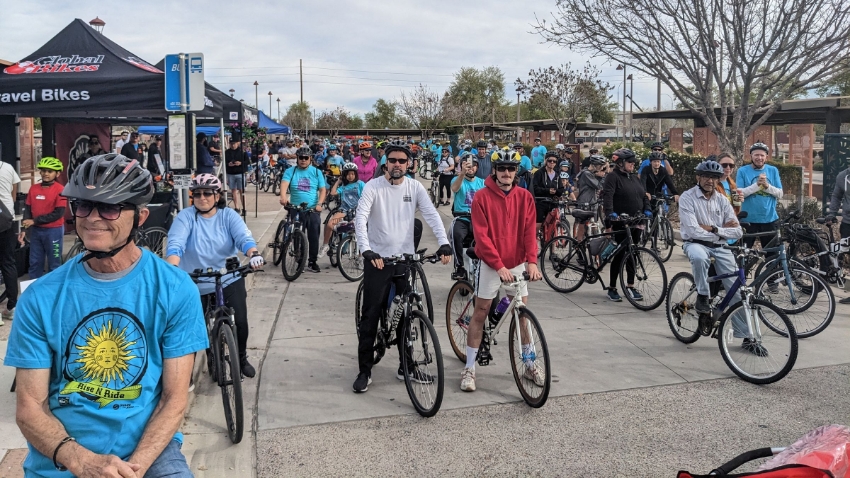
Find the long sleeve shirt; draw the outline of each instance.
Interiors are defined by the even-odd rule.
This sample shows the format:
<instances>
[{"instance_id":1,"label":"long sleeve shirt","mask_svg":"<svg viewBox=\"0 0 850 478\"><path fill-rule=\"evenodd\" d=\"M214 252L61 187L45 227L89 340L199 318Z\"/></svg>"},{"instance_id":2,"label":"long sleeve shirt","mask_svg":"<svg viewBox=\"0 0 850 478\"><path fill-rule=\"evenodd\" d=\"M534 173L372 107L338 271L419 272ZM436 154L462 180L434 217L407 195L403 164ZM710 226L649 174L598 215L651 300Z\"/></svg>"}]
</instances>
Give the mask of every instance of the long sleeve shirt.
<instances>
[{"instance_id":1,"label":"long sleeve shirt","mask_svg":"<svg viewBox=\"0 0 850 478\"><path fill-rule=\"evenodd\" d=\"M735 182L742 191L745 199L741 209L748 213L747 222L759 224L772 222L778 219L776 208L777 200L782 198L783 192L780 176L777 168L766 164L760 169L755 169L751 163L740 168L737 173ZM764 189L757 184L760 174L765 174L769 185Z\"/></svg>"},{"instance_id":2,"label":"long sleeve shirt","mask_svg":"<svg viewBox=\"0 0 850 478\"><path fill-rule=\"evenodd\" d=\"M673 195L678 195L677 191L671 177L664 168L660 168L657 174L653 174L651 167L646 169L640 174L641 181L645 189L649 194L657 196L661 194L663 186L667 186L668 192Z\"/></svg>"},{"instance_id":3,"label":"long sleeve shirt","mask_svg":"<svg viewBox=\"0 0 850 478\"><path fill-rule=\"evenodd\" d=\"M646 197L644 188L636 174L623 172L618 167L605 177L603 189L603 204L605 215L609 215L613 212L619 215L624 214L634 216L650 209L649 199Z\"/></svg>"},{"instance_id":4,"label":"long sleeve shirt","mask_svg":"<svg viewBox=\"0 0 850 478\"><path fill-rule=\"evenodd\" d=\"M706 198L699 186L695 186L681 194L679 202L680 231L683 241L694 240L706 241L718 244L725 244L725 239L738 239L742 237L743 233L734 211L728 199L715 191L710 198ZM704 230L700 225L717 227L717 234ZM732 227L723 227L728 221L734 221L736 225Z\"/></svg>"},{"instance_id":5,"label":"long sleeve shirt","mask_svg":"<svg viewBox=\"0 0 850 478\"><path fill-rule=\"evenodd\" d=\"M829 212L834 215L838 215L839 207L842 211L842 223L846 223L850 224L850 195L847 190L850 185L850 168L848 168L838 174L832 194L829 206Z\"/></svg>"},{"instance_id":6,"label":"long sleeve shirt","mask_svg":"<svg viewBox=\"0 0 850 478\"><path fill-rule=\"evenodd\" d=\"M438 212L432 203L423 185L416 180L404 176L402 184L394 185L384 178L380 177L367 183L362 192L355 218L355 227L358 246L361 251L370 250L384 257L402 254L415 254L414 239L414 220L417 209L421 211L423 217L434 233L440 245L449 244L443 224Z\"/></svg>"}]
</instances>

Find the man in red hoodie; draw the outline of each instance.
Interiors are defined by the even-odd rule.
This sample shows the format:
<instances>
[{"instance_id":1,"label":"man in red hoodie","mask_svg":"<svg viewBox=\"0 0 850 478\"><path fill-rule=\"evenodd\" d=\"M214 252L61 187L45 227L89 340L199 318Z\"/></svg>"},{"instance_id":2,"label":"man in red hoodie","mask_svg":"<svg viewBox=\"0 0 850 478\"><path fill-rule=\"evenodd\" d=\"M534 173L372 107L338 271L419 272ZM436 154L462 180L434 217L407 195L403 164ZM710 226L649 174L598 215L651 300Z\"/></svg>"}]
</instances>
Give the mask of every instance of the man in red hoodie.
<instances>
[{"instance_id":1,"label":"man in red hoodie","mask_svg":"<svg viewBox=\"0 0 850 478\"><path fill-rule=\"evenodd\" d=\"M497 295L503 282L512 282L514 276L521 277L526 270L533 282L542 278L537 266L536 213L534 198L528 190L516 186L519 163L512 155L499 151L493 154L492 173L485 180L485 187L476 193L472 203L471 216L473 231L476 242L475 251L480 260L478 272L475 281L475 308L468 330L466 353L467 363L462 374L461 389L470 392L475 390L475 363L483 333L483 327L493 300ZM524 375L541 387L544 382L543 373L530 361ZM523 303L527 303L528 290L525 284L521 291ZM533 345L523 343L524 348Z\"/></svg>"}]
</instances>

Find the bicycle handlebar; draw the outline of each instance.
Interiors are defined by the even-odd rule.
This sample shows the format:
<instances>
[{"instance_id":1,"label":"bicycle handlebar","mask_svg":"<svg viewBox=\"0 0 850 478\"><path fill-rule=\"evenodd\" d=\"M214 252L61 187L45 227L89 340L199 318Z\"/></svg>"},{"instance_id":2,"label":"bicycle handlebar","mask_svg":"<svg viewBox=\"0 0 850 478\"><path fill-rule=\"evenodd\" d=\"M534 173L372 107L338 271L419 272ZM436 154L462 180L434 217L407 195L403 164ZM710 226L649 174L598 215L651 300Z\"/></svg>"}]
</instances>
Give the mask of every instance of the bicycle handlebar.
<instances>
[{"instance_id":1,"label":"bicycle handlebar","mask_svg":"<svg viewBox=\"0 0 850 478\"><path fill-rule=\"evenodd\" d=\"M219 278L229 274L238 273L243 277L251 273L258 272L263 272L263 270L254 270L249 263L233 269L227 269L226 267L215 270L212 268L207 268L205 272L203 269L196 269L189 274L192 279L205 278Z\"/></svg>"},{"instance_id":2,"label":"bicycle handlebar","mask_svg":"<svg viewBox=\"0 0 850 478\"><path fill-rule=\"evenodd\" d=\"M404 254L387 257L381 257L385 265L410 264L414 262L424 263L426 261L433 264L440 261L440 260L436 253L431 255L411 254Z\"/></svg>"},{"instance_id":3,"label":"bicycle handlebar","mask_svg":"<svg viewBox=\"0 0 850 478\"><path fill-rule=\"evenodd\" d=\"M519 282L521 280L526 281L530 281L530 276L527 271L523 271L521 279L514 275L513 278L513 283ZM509 282L502 282L507 284Z\"/></svg>"}]
</instances>

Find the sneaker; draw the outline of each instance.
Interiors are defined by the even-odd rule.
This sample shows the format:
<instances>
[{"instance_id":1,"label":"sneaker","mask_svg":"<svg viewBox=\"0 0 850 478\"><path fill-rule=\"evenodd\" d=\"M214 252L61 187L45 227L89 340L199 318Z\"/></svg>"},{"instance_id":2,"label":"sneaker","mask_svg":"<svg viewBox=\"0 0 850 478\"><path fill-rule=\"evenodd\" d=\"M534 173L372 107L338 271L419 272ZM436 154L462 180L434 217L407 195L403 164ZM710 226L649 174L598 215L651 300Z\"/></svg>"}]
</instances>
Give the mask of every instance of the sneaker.
<instances>
[{"instance_id":1,"label":"sneaker","mask_svg":"<svg viewBox=\"0 0 850 478\"><path fill-rule=\"evenodd\" d=\"M622 300L621 296L618 293L616 288L609 288L607 293L609 300L616 302L621 302Z\"/></svg>"},{"instance_id":2,"label":"sneaker","mask_svg":"<svg viewBox=\"0 0 850 478\"><path fill-rule=\"evenodd\" d=\"M421 371L418 368L409 373L411 380L417 383L424 384L428 384L433 383L434 379L432 376ZM398 368L396 376L398 380L404 380L404 375L401 367Z\"/></svg>"},{"instance_id":3,"label":"sneaker","mask_svg":"<svg viewBox=\"0 0 850 478\"><path fill-rule=\"evenodd\" d=\"M466 280L467 276L467 273L464 267L459 267L456 271L452 273L452 277L451 275L452 280Z\"/></svg>"},{"instance_id":4,"label":"sneaker","mask_svg":"<svg viewBox=\"0 0 850 478\"><path fill-rule=\"evenodd\" d=\"M643 297L641 293L633 287L627 287L625 292L635 301L643 301Z\"/></svg>"},{"instance_id":5,"label":"sneaker","mask_svg":"<svg viewBox=\"0 0 850 478\"><path fill-rule=\"evenodd\" d=\"M14 316L14 308L10 310L4 307L0 316L3 320L13 320Z\"/></svg>"},{"instance_id":6,"label":"sneaker","mask_svg":"<svg viewBox=\"0 0 850 478\"><path fill-rule=\"evenodd\" d=\"M759 357L766 357L769 355L767 350L762 344L752 341L748 338L744 338L741 347L745 350Z\"/></svg>"},{"instance_id":7,"label":"sneaker","mask_svg":"<svg viewBox=\"0 0 850 478\"><path fill-rule=\"evenodd\" d=\"M317 256L320 259L325 257L330 248L329 244L324 244L326 245L323 245L319 252Z\"/></svg>"},{"instance_id":8,"label":"sneaker","mask_svg":"<svg viewBox=\"0 0 850 478\"><path fill-rule=\"evenodd\" d=\"M526 368L523 374L523 378L534 382L535 385L539 387L543 387L545 383L545 378L543 373L540 369L536 364L532 362L530 366L526 364Z\"/></svg>"},{"instance_id":9,"label":"sneaker","mask_svg":"<svg viewBox=\"0 0 850 478\"><path fill-rule=\"evenodd\" d=\"M701 314L705 314L710 313L711 310L708 296L699 294L698 293L695 307L697 312Z\"/></svg>"},{"instance_id":10,"label":"sneaker","mask_svg":"<svg viewBox=\"0 0 850 478\"><path fill-rule=\"evenodd\" d=\"M850 304L850 297L845 297L847 298L840 299L839 302L841 304Z\"/></svg>"},{"instance_id":11,"label":"sneaker","mask_svg":"<svg viewBox=\"0 0 850 478\"><path fill-rule=\"evenodd\" d=\"M190 376L190 383L188 391L188 392L192 393L195 388L195 386L193 376Z\"/></svg>"},{"instance_id":12,"label":"sneaker","mask_svg":"<svg viewBox=\"0 0 850 478\"><path fill-rule=\"evenodd\" d=\"M461 390L467 392L472 392L476 390L475 379L475 372L474 368L464 368L462 374L462 378L460 386Z\"/></svg>"},{"instance_id":13,"label":"sneaker","mask_svg":"<svg viewBox=\"0 0 850 478\"><path fill-rule=\"evenodd\" d=\"M240 360L240 365L243 376L250 378L254 378L256 373L255 369L248 361L247 357Z\"/></svg>"},{"instance_id":14,"label":"sneaker","mask_svg":"<svg viewBox=\"0 0 850 478\"><path fill-rule=\"evenodd\" d=\"M360 372L357 377L353 385L353 391L356 393L362 393L368 391L368 385L372 383L370 375L364 372Z\"/></svg>"},{"instance_id":15,"label":"sneaker","mask_svg":"<svg viewBox=\"0 0 850 478\"><path fill-rule=\"evenodd\" d=\"M310 272L317 273L321 271L319 266L314 262L310 262L305 269L306 270Z\"/></svg>"}]
</instances>

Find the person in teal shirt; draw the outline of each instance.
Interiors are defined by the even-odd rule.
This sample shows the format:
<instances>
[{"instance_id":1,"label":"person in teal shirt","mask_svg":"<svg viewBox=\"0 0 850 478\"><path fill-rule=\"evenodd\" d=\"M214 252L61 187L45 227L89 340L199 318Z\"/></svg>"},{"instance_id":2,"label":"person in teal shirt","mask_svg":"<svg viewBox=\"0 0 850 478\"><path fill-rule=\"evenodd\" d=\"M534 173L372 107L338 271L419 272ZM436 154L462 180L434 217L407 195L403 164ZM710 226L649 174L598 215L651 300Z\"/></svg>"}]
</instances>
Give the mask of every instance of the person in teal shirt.
<instances>
[{"instance_id":1,"label":"person in teal shirt","mask_svg":"<svg viewBox=\"0 0 850 478\"><path fill-rule=\"evenodd\" d=\"M287 169L284 173L281 184L280 203L285 206L307 204L308 210L301 214L301 221L306 226L309 247L307 271L318 273L320 269L316 262L319 250L319 237L321 222L320 215L327 191L326 181L322 172L310 164L312 156L309 147L301 147L296 151L297 161L297 167Z\"/></svg>"},{"instance_id":2,"label":"person in teal shirt","mask_svg":"<svg viewBox=\"0 0 850 478\"><path fill-rule=\"evenodd\" d=\"M747 233L770 232L776 230L776 222L779 218L776 209L777 201L783 197L782 185L778 169L771 165L766 164L769 149L767 145L759 142L752 145L750 151L752 163L744 166L739 169L736 176L736 184L738 189L742 191L744 198L741 210L747 213L746 222L750 224L747 228ZM763 245L768 243L774 236L761 236L760 241ZM745 237L744 240L748 247L752 247L755 237Z\"/></svg>"},{"instance_id":3,"label":"person in teal shirt","mask_svg":"<svg viewBox=\"0 0 850 478\"><path fill-rule=\"evenodd\" d=\"M543 166L544 159L547 152L547 148L541 144L541 138L535 138L534 142L535 146L531 150L531 162L534 168L539 168Z\"/></svg>"},{"instance_id":4,"label":"person in teal shirt","mask_svg":"<svg viewBox=\"0 0 850 478\"><path fill-rule=\"evenodd\" d=\"M472 232L471 220L469 216L474 196L477 191L485 187L484 180L476 176L478 165L478 158L474 156L466 156L467 160L462 163L463 175L455 177L451 184L451 189L454 194L453 213L455 217L452 223L451 230L455 261L455 271L452 275L453 280L467 279L467 273L464 266L463 253L463 243Z\"/></svg>"}]
</instances>

